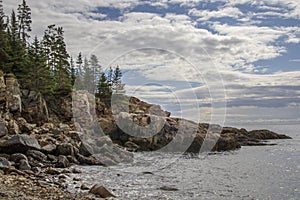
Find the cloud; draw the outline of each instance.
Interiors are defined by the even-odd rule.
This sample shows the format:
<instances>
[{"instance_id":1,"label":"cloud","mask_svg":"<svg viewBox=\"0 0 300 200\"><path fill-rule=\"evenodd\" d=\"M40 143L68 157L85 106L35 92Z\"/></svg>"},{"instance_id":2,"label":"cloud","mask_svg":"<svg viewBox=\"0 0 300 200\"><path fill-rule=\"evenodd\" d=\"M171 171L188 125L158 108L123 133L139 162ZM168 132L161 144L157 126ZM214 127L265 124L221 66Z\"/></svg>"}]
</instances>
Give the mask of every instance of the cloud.
<instances>
[{"instance_id":1,"label":"cloud","mask_svg":"<svg viewBox=\"0 0 300 200\"><path fill-rule=\"evenodd\" d=\"M274 59L289 53L285 43L300 44L300 28L292 23L284 26L267 26L260 24L271 16L275 16L279 19L299 19L300 9L300 4L298 0L264 0L260 1L244 0L208 0L206 4L221 2L221 6L217 6L212 10L198 5L204 5L202 0L143 1L131 0L106 0L100 1L88 0L60 1L56 0L50 1L27 1L32 9L33 25L33 34L41 37L48 24L56 24L64 27L66 40L69 51L74 58L80 51L85 55L92 53L97 55L102 66L107 67L118 64L128 73L124 73L124 78L127 82L127 91L152 102L161 102L163 106L176 110L180 110L177 105L179 100L182 108L191 113L195 105L199 105L208 109L212 103L228 101L228 105L232 108L239 108L249 113L251 108L280 107L298 107L300 76L300 71L284 72L262 75L256 73L266 72L266 67L253 64L258 61ZM135 12L130 10L139 5L164 8L165 13ZM105 7L113 8L120 13L120 16L108 20L108 14L100 11ZM4 0L4 6L7 13L17 7L18 1L12 1ZM178 4L185 12L177 13L173 10L167 10L173 4ZM240 5L251 6L258 9L250 12L243 12ZM222 18L232 18L232 23L224 22ZM247 118L247 114L239 113L238 116ZM146 85L153 82L159 85ZM297 58L290 62L299 62ZM198 82L196 87L191 82ZM262 12L263 8L269 11Z\"/></svg>"},{"instance_id":2,"label":"cloud","mask_svg":"<svg viewBox=\"0 0 300 200\"><path fill-rule=\"evenodd\" d=\"M219 18L228 17L237 19L238 18L242 16L243 14L238 8L234 7L223 7L225 8L221 8L216 11L203 10L199 10L194 8L189 11L189 13L190 15L199 17L198 21L204 21L209 20L212 18Z\"/></svg>"}]
</instances>

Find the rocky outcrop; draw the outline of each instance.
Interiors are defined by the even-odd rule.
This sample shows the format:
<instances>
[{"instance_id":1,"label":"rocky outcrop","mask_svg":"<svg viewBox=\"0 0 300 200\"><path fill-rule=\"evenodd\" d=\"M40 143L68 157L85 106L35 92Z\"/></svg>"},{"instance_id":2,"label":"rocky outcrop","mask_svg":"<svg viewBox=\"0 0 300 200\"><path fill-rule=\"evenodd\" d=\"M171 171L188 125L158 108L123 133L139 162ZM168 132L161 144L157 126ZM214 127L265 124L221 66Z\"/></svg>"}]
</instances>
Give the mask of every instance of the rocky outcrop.
<instances>
[{"instance_id":1,"label":"rocky outcrop","mask_svg":"<svg viewBox=\"0 0 300 200\"><path fill-rule=\"evenodd\" d=\"M26 90L22 90L22 94L21 96L23 109L22 110L22 117L26 119L26 121L32 123L40 125L44 123L49 121L49 119L48 108L45 100L40 93L33 91Z\"/></svg>"},{"instance_id":2,"label":"rocky outcrop","mask_svg":"<svg viewBox=\"0 0 300 200\"><path fill-rule=\"evenodd\" d=\"M16 135L1 143L0 144L0 152L3 153L22 153L32 149L36 150L40 150L41 148L36 138L28 135Z\"/></svg>"}]
</instances>

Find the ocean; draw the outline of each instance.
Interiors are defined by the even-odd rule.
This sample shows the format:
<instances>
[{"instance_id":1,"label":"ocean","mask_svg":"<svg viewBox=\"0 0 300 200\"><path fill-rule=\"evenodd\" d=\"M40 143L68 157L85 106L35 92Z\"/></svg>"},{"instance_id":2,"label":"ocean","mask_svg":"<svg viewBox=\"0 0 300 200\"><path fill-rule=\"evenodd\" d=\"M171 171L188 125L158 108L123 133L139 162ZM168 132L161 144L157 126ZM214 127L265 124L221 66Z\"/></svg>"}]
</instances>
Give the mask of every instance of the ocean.
<instances>
[{"instance_id":1,"label":"ocean","mask_svg":"<svg viewBox=\"0 0 300 200\"><path fill-rule=\"evenodd\" d=\"M278 144L273 146L259 146L243 147L239 150L217 153L213 152L192 157L188 156L169 154L163 154L154 152L150 153L135 153L135 162L128 164L121 164L111 167L89 166L75 166L80 169L85 172L78 176L87 184L91 186L98 183L103 185L112 191L120 199L128 200L139 199L151 200L155 199L168 200L182 199L189 200L213 199L252 200L256 199L285 200L296 200L300 199L300 132L299 125L272 125L250 126L245 126L248 130L264 128L293 137L293 140L274 140L270 142ZM160 188L166 186L177 191L165 191ZM69 187L74 192L76 184L70 184Z\"/></svg>"}]
</instances>

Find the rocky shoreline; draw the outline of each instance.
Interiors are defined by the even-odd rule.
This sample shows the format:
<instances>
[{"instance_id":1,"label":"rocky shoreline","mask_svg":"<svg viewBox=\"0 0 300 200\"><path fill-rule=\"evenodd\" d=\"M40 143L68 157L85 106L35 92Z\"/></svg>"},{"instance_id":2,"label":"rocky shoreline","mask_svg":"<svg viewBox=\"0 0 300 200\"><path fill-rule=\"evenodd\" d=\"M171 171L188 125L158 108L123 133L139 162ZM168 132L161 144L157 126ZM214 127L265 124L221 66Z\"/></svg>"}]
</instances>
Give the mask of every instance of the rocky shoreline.
<instances>
[{"instance_id":1,"label":"rocky shoreline","mask_svg":"<svg viewBox=\"0 0 300 200\"><path fill-rule=\"evenodd\" d=\"M73 102L69 98L62 98L49 106L44 98L38 93L20 89L18 82L13 76L1 76L0 81L0 188L0 199L42 199L46 198L57 199L92 199L98 197L105 198L115 196L104 187L96 183L93 187L82 185L82 193L72 194L65 189L71 173L82 173L75 169L69 169L73 165L96 165L109 166L125 162L133 162L134 151L155 151L166 146L165 151L177 152L196 153L204 151L224 151L237 149L242 146L263 145L271 145L265 140L274 139L290 139L290 137L266 130L246 131L248 130L202 123L198 124L188 120L170 117L170 113L161 109L158 105L149 104L133 97L124 100L124 96L120 100L129 102L129 111L124 110L122 104L113 111L100 104L96 104L91 95L84 92L77 92L77 98ZM72 104L76 107L72 109ZM153 132L157 134L151 136Z\"/></svg>"}]
</instances>

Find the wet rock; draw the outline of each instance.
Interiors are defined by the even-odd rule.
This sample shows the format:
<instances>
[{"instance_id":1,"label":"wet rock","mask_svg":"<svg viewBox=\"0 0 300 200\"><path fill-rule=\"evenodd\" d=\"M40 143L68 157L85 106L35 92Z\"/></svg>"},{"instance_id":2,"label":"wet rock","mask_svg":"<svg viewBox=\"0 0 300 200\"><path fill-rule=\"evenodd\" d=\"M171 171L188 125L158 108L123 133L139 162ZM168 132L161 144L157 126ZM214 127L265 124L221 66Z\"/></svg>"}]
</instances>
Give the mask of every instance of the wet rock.
<instances>
[{"instance_id":1,"label":"wet rock","mask_svg":"<svg viewBox=\"0 0 300 200\"><path fill-rule=\"evenodd\" d=\"M80 154L78 154L77 156L77 160L81 163L79 164L86 165L103 165L103 163L102 163L98 160L91 156L90 157L86 157Z\"/></svg>"},{"instance_id":2,"label":"wet rock","mask_svg":"<svg viewBox=\"0 0 300 200\"><path fill-rule=\"evenodd\" d=\"M20 153L14 153L16 154L12 154L10 157L10 160L13 162L18 163L22 160L28 160L28 159L24 154Z\"/></svg>"},{"instance_id":3,"label":"wet rock","mask_svg":"<svg viewBox=\"0 0 300 200\"><path fill-rule=\"evenodd\" d=\"M30 170L31 168L30 163L29 165L28 160L23 159L21 160L20 161L19 170L23 170L21 171L26 170Z\"/></svg>"},{"instance_id":4,"label":"wet rock","mask_svg":"<svg viewBox=\"0 0 300 200\"><path fill-rule=\"evenodd\" d=\"M113 194L107 189L104 186L97 184L93 186L89 191L89 193L96 195L98 195L103 198L115 197L117 197Z\"/></svg>"},{"instance_id":5,"label":"wet rock","mask_svg":"<svg viewBox=\"0 0 300 200\"><path fill-rule=\"evenodd\" d=\"M127 141L124 145L124 146L128 151L135 152L141 148L136 144L130 141Z\"/></svg>"},{"instance_id":6,"label":"wet rock","mask_svg":"<svg viewBox=\"0 0 300 200\"><path fill-rule=\"evenodd\" d=\"M73 164L78 164L79 165L80 164L78 160L73 156L69 156L71 155L67 156L68 161Z\"/></svg>"},{"instance_id":7,"label":"wet rock","mask_svg":"<svg viewBox=\"0 0 300 200\"><path fill-rule=\"evenodd\" d=\"M79 153L84 156L88 156L87 157L92 155L94 154L94 150L93 150L92 146L91 146L87 143L86 142L82 142L79 148Z\"/></svg>"},{"instance_id":8,"label":"wet rock","mask_svg":"<svg viewBox=\"0 0 300 200\"><path fill-rule=\"evenodd\" d=\"M67 156L69 155L74 156L74 152L73 145L70 143L64 143L57 146L57 152L59 155L63 155Z\"/></svg>"},{"instance_id":9,"label":"wet rock","mask_svg":"<svg viewBox=\"0 0 300 200\"><path fill-rule=\"evenodd\" d=\"M1 119L0 122L0 138L8 134L8 129L6 128L5 124Z\"/></svg>"},{"instance_id":10,"label":"wet rock","mask_svg":"<svg viewBox=\"0 0 300 200\"><path fill-rule=\"evenodd\" d=\"M32 167L31 171L32 169L32 173L33 172L36 174L40 174L42 170L40 167Z\"/></svg>"},{"instance_id":11,"label":"wet rock","mask_svg":"<svg viewBox=\"0 0 300 200\"><path fill-rule=\"evenodd\" d=\"M168 186L163 186L159 188L160 190L169 191L178 191L179 189L174 187Z\"/></svg>"},{"instance_id":12,"label":"wet rock","mask_svg":"<svg viewBox=\"0 0 300 200\"><path fill-rule=\"evenodd\" d=\"M82 172L82 171L78 169L74 168L72 169L72 173L77 174L83 173Z\"/></svg>"},{"instance_id":13,"label":"wet rock","mask_svg":"<svg viewBox=\"0 0 300 200\"><path fill-rule=\"evenodd\" d=\"M45 172L47 174L54 175L58 175L62 173L58 170L50 167L46 169Z\"/></svg>"},{"instance_id":14,"label":"wet rock","mask_svg":"<svg viewBox=\"0 0 300 200\"><path fill-rule=\"evenodd\" d=\"M66 156L60 155L58 157L58 161L55 166L55 167L60 168L65 168L70 167L70 163L67 158Z\"/></svg>"},{"instance_id":15,"label":"wet rock","mask_svg":"<svg viewBox=\"0 0 300 200\"><path fill-rule=\"evenodd\" d=\"M43 162L44 161L47 159L47 156L43 153L39 151L35 150L28 150L27 152L27 156L29 156L35 159L35 160Z\"/></svg>"},{"instance_id":16,"label":"wet rock","mask_svg":"<svg viewBox=\"0 0 300 200\"><path fill-rule=\"evenodd\" d=\"M0 167L10 166L11 164L6 158L2 157L0 157Z\"/></svg>"},{"instance_id":17,"label":"wet rock","mask_svg":"<svg viewBox=\"0 0 300 200\"><path fill-rule=\"evenodd\" d=\"M47 156L49 160L55 163L59 160L58 159L56 156L49 154Z\"/></svg>"},{"instance_id":18,"label":"wet rock","mask_svg":"<svg viewBox=\"0 0 300 200\"><path fill-rule=\"evenodd\" d=\"M90 189L86 184L82 184L80 188L82 190L89 190Z\"/></svg>"},{"instance_id":19,"label":"wet rock","mask_svg":"<svg viewBox=\"0 0 300 200\"><path fill-rule=\"evenodd\" d=\"M41 148L36 138L26 135L16 135L11 138L1 143L0 144L0 152L9 153L20 153L25 152L29 150L40 150Z\"/></svg>"}]
</instances>

